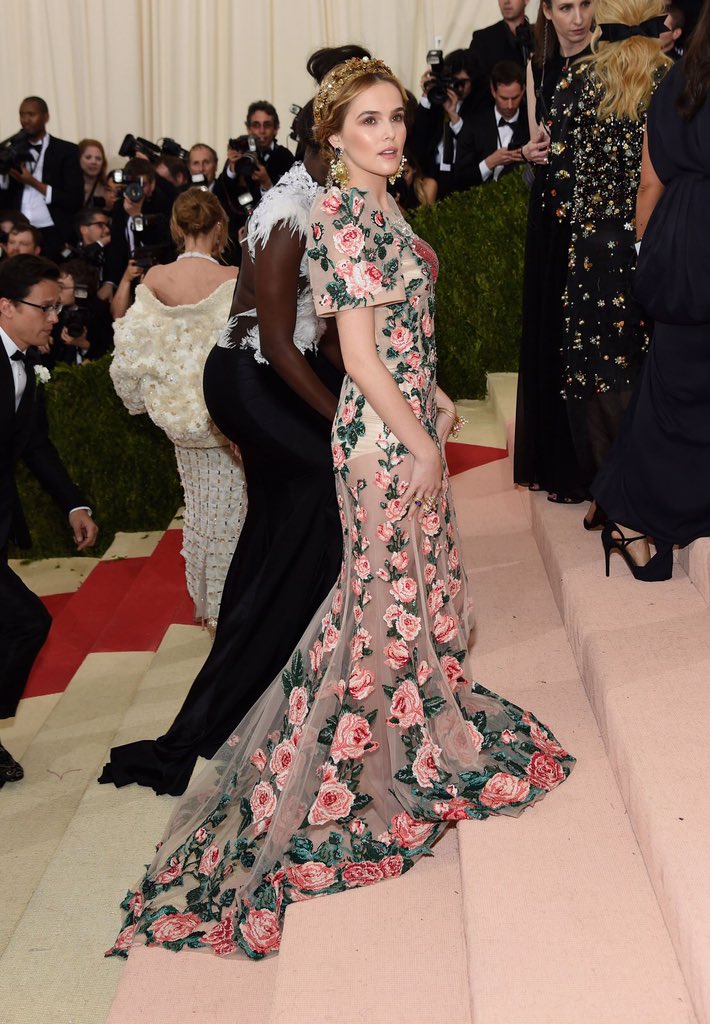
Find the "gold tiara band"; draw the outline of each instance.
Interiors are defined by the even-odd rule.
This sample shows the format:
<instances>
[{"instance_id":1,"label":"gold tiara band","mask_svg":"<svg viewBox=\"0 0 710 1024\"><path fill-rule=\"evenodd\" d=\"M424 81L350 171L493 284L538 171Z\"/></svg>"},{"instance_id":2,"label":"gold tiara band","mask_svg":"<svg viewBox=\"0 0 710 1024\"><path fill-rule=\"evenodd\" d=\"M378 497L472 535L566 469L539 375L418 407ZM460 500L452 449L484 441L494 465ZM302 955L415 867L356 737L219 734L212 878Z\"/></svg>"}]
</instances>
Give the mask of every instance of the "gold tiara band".
<instances>
[{"instance_id":1,"label":"gold tiara band","mask_svg":"<svg viewBox=\"0 0 710 1024\"><path fill-rule=\"evenodd\" d=\"M314 119L316 126L324 120L324 115L326 110L345 86L355 79L366 76L376 74L384 75L391 79L396 78L389 66L379 59L366 57L362 58L354 57L338 65L327 74L321 84L314 100Z\"/></svg>"}]
</instances>

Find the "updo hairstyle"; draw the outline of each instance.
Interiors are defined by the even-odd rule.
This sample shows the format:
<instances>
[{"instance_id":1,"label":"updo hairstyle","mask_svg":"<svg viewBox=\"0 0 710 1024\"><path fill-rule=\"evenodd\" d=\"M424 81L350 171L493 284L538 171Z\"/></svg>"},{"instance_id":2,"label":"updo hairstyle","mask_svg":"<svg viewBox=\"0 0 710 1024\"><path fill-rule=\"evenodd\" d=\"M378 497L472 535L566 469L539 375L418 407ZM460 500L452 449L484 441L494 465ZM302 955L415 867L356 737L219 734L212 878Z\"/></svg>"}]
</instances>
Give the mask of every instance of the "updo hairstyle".
<instances>
[{"instance_id":1,"label":"updo hairstyle","mask_svg":"<svg viewBox=\"0 0 710 1024\"><path fill-rule=\"evenodd\" d=\"M179 194L173 205L170 225L171 235L179 251L184 251L185 238L206 234L217 225L221 226L217 239L217 250L221 256L227 242L226 215L220 203L210 191L197 187L192 187Z\"/></svg>"}]
</instances>

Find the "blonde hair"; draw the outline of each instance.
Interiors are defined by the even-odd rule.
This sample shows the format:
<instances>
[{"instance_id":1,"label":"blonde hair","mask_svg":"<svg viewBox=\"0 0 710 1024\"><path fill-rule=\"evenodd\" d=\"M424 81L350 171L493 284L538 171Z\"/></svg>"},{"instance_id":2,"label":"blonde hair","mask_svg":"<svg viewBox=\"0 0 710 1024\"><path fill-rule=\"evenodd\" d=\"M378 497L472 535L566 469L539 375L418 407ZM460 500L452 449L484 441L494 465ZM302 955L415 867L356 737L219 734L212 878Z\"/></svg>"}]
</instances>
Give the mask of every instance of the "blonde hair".
<instances>
[{"instance_id":1,"label":"blonde hair","mask_svg":"<svg viewBox=\"0 0 710 1024\"><path fill-rule=\"evenodd\" d=\"M661 52L659 39L637 35L619 42L605 42L598 30L592 44L592 56L585 62L596 80L599 97L597 119L601 122L613 117L638 121L644 116L650 102L657 73L661 69L667 70L673 62ZM633 26L665 13L662 0L598 0L595 10L597 24L618 23Z\"/></svg>"},{"instance_id":2,"label":"blonde hair","mask_svg":"<svg viewBox=\"0 0 710 1024\"><path fill-rule=\"evenodd\" d=\"M217 248L221 255L227 242L226 215L220 203L210 191L197 187L191 187L177 197L173 205L170 226L171 234L179 252L184 249L185 237L206 234L217 225L221 226L217 242Z\"/></svg>"},{"instance_id":3,"label":"blonde hair","mask_svg":"<svg viewBox=\"0 0 710 1024\"><path fill-rule=\"evenodd\" d=\"M332 68L323 79L314 102L315 121L312 135L320 147L321 153L326 160L333 160L335 156L334 149L328 140L330 136L341 131L349 105L361 92L380 81L392 83L400 92L403 107L407 108L408 100L407 94L402 84L387 65L376 59L353 58ZM372 69L368 70L368 63Z\"/></svg>"}]
</instances>

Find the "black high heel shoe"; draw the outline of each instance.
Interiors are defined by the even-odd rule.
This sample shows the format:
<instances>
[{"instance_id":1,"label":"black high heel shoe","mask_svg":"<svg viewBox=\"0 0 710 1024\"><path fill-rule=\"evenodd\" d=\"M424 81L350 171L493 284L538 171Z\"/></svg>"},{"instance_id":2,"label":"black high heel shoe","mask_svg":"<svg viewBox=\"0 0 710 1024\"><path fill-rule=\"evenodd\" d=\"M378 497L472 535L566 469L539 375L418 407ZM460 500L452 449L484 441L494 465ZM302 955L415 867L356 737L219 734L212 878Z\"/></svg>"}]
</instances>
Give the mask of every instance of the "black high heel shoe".
<instances>
[{"instance_id":1,"label":"black high heel shoe","mask_svg":"<svg viewBox=\"0 0 710 1024\"><path fill-rule=\"evenodd\" d=\"M607 520L606 513L598 506L596 506L592 519L588 520L585 515L582 522L585 530L592 531L604 526Z\"/></svg>"},{"instance_id":2,"label":"black high heel shoe","mask_svg":"<svg viewBox=\"0 0 710 1024\"><path fill-rule=\"evenodd\" d=\"M672 547L657 550L656 554L644 565L638 565L631 556L628 550L628 546L635 541L645 539L646 534L636 534L627 538L616 523L607 519L602 532L602 541L605 553L606 577L610 576L610 558L612 550L618 550L635 579L650 582L661 581L670 579L672 575L673 557Z\"/></svg>"}]
</instances>

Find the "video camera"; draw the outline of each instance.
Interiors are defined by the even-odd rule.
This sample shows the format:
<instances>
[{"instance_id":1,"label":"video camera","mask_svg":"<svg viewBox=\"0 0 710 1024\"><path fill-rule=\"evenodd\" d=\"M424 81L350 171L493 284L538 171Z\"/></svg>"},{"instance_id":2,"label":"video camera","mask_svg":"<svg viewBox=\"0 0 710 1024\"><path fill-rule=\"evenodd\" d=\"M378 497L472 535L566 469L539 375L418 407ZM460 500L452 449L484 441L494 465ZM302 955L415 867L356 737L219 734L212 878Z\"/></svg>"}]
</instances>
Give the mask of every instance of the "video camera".
<instances>
[{"instance_id":1,"label":"video camera","mask_svg":"<svg viewBox=\"0 0 710 1024\"><path fill-rule=\"evenodd\" d=\"M237 177L242 176L251 177L254 171L263 165L256 139L250 134L228 139L228 148L242 152L243 156L238 159L234 165L234 172Z\"/></svg>"},{"instance_id":2,"label":"video camera","mask_svg":"<svg viewBox=\"0 0 710 1024\"><path fill-rule=\"evenodd\" d=\"M29 147L30 140L29 133L22 129L16 133L0 142L0 174L6 174L13 169L20 169L23 164L34 159L34 155Z\"/></svg>"},{"instance_id":3,"label":"video camera","mask_svg":"<svg viewBox=\"0 0 710 1024\"><path fill-rule=\"evenodd\" d=\"M441 106L448 100L448 90L455 89L454 77L447 73L443 61L443 50L433 49L427 52L426 59L427 63L431 68L431 82L425 86L426 95L431 105Z\"/></svg>"},{"instance_id":4,"label":"video camera","mask_svg":"<svg viewBox=\"0 0 710 1024\"><path fill-rule=\"evenodd\" d=\"M142 155L154 164L159 163L162 156L175 156L187 163L190 154L174 140L168 137L160 138L157 144L143 138L128 134L124 138L119 149L119 156L130 158Z\"/></svg>"}]
</instances>

